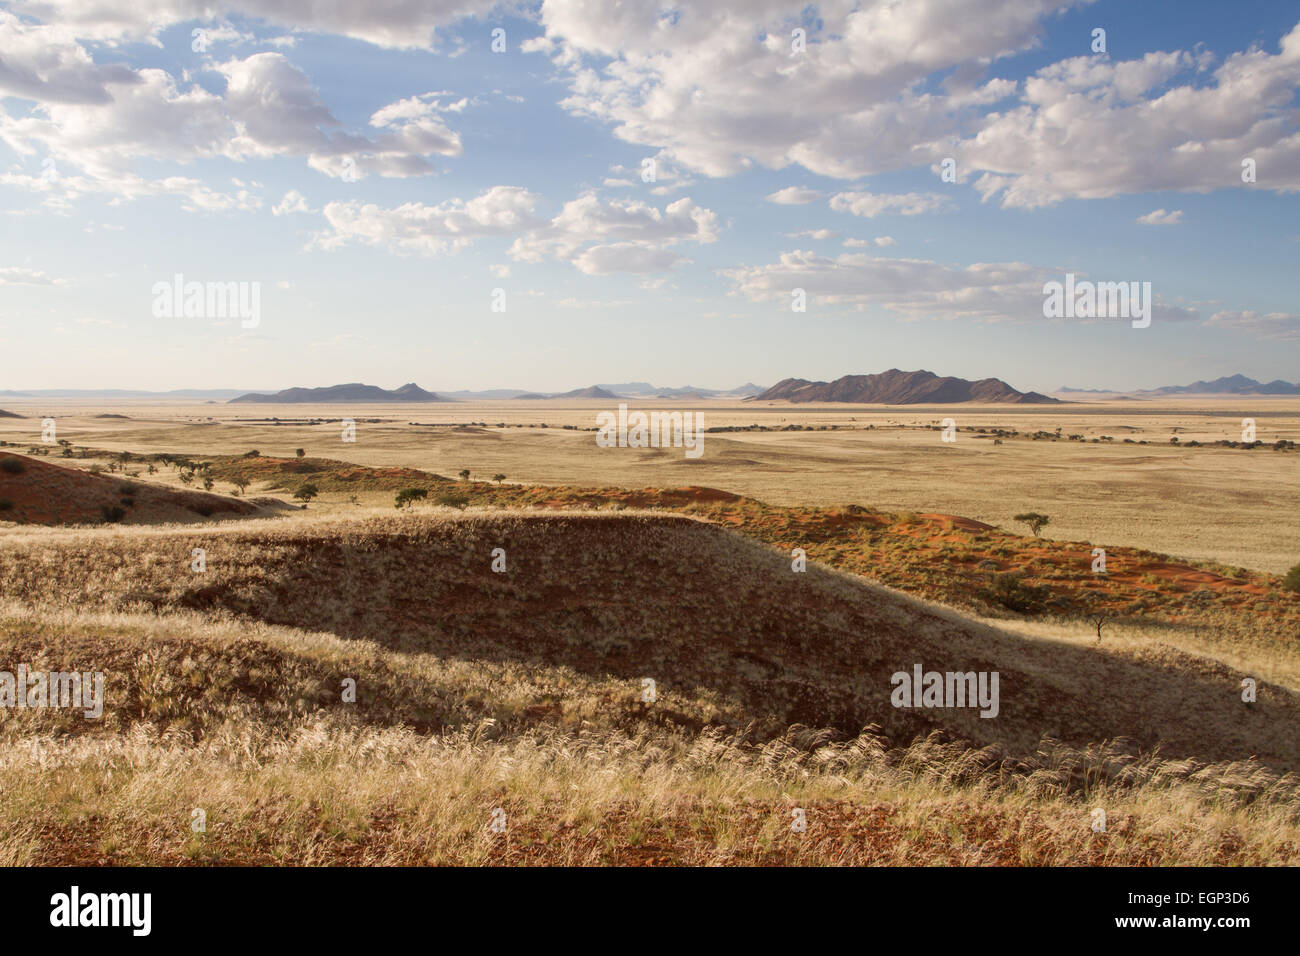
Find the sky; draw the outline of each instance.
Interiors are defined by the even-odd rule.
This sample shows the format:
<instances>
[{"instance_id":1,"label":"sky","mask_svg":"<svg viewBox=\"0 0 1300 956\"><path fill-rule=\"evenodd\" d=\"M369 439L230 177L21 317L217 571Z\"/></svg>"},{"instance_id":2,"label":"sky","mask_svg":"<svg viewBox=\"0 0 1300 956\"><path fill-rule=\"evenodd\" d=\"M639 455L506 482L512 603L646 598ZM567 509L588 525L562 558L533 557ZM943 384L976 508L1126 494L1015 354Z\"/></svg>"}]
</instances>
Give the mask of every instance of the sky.
<instances>
[{"instance_id":1,"label":"sky","mask_svg":"<svg viewBox=\"0 0 1300 956\"><path fill-rule=\"evenodd\" d=\"M806 4L759 0L547 0L541 3L390 0L19 0L0 3L0 388L269 389L359 381L391 388L412 381L432 390L513 387L550 392L621 380L720 388L916 368L967 378L1000 377L1020 389L1163 387L1240 372L1261 380L1300 380L1300 5L1286 2L890 0ZM1121 316L1044 317L1044 286L1072 274L1081 282L1151 283L1150 325ZM233 316L205 297L210 285L238 289L257 310ZM193 309L166 307L176 275L204 292Z\"/></svg>"}]
</instances>

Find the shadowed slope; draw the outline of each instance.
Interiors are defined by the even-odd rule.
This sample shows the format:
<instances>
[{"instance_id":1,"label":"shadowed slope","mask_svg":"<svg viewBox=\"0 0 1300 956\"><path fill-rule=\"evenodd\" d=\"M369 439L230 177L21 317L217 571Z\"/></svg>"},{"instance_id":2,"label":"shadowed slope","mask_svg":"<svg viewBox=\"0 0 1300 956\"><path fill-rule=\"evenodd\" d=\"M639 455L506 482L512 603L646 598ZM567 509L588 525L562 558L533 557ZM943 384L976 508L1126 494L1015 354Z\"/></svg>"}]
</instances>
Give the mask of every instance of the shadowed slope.
<instances>
[{"instance_id":1,"label":"shadowed slope","mask_svg":"<svg viewBox=\"0 0 1300 956\"><path fill-rule=\"evenodd\" d=\"M304 521L293 528L246 526L190 531L122 532L107 536L48 532L0 553L0 587L11 598L71 606L179 608L232 612L243 617L377 642L392 649L470 661L525 662L631 681L654 678L661 694L683 694L712 704L696 714L658 714L691 726L714 722L770 738L795 722L853 733L876 723L897 743L937 728L1012 755L1031 756L1044 735L1077 745L1123 736L1168 756L1230 761L1255 756L1277 770L1299 765L1300 709L1294 694L1265 684L1253 710L1239 700L1241 675L1216 662L1170 651L1123 654L1009 634L853 578L816 568L794 574L788 558L731 532L683 517L625 515L475 514L457 518L415 517ZM999 671L1000 714L983 720L975 709L896 709L890 705L890 675L920 664L928 671ZM207 549L208 571L200 576L188 570L194 546ZM506 551L507 571L492 572L492 550Z\"/></svg>"}]
</instances>

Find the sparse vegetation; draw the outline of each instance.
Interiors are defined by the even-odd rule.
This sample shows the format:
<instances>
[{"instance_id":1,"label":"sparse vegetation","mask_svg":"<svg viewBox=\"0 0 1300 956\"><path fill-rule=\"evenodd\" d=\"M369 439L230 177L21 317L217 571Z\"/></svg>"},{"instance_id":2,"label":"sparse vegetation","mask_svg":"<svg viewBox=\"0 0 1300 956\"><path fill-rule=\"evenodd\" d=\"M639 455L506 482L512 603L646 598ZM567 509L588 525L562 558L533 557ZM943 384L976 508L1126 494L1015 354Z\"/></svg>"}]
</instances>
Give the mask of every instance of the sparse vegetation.
<instances>
[{"instance_id":1,"label":"sparse vegetation","mask_svg":"<svg viewBox=\"0 0 1300 956\"><path fill-rule=\"evenodd\" d=\"M401 509L409 507L417 501L423 500L427 498L429 493L427 489L411 487L403 489L396 494L395 499L395 507Z\"/></svg>"},{"instance_id":2,"label":"sparse vegetation","mask_svg":"<svg viewBox=\"0 0 1300 956\"><path fill-rule=\"evenodd\" d=\"M1035 512L1025 512L1014 516L1014 520L1026 524L1030 529L1035 537L1039 537L1042 528L1049 524L1050 520L1048 515Z\"/></svg>"},{"instance_id":3,"label":"sparse vegetation","mask_svg":"<svg viewBox=\"0 0 1300 956\"><path fill-rule=\"evenodd\" d=\"M434 503L440 506L461 509L466 508L470 502L469 496L463 492L452 489L437 492L433 499Z\"/></svg>"}]
</instances>

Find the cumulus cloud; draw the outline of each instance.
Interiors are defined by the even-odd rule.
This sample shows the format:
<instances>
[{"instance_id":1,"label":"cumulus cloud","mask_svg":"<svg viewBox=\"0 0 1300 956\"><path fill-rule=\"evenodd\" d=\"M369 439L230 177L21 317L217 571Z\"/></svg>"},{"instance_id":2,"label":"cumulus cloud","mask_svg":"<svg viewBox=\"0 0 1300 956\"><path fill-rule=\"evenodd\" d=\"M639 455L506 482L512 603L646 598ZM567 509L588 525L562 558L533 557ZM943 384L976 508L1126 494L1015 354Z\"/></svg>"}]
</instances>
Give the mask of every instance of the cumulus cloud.
<instances>
[{"instance_id":1,"label":"cumulus cloud","mask_svg":"<svg viewBox=\"0 0 1300 956\"><path fill-rule=\"evenodd\" d=\"M601 200L593 192L566 203L557 215L548 221L535 212L541 198L522 187L497 186L468 201L455 199L433 206L413 201L391 209L358 202L330 202L322 210L329 228L313 237L311 246L332 250L353 242L383 247L395 252L434 256L458 252L482 237L515 237L507 253L516 261L539 262L548 259L569 262L586 274L666 272L686 259L668 247L684 242L705 243L717 240L717 215L684 197L661 209L638 200ZM495 275L509 275L508 265L492 266Z\"/></svg>"},{"instance_id":2,"label":"cumulus cloud","mask_svg":"<svg viewBox=\"0 0 1300 956\"><path fill-rule=\"evenodd\" d=\"M793 289L802 287L813 301L830 305L879 306L910 319L958 319L988 321L1043 321L1043 282L1060 277L1062 271L1024 263L975 263L965 266L946 265L929 260L874 257L864 253L848 253L832 258L805 251L784 252L776 263L723 271L732 281L736 292L756 301L788 300ZM1197 311L1164 304L1158 298L1152 311L1153 321L1181 321L1198 318Z\"/></svg>"},{"instance_id":3,"label":"cumulus cloud","mask_svg":"<svg viewBox=\"0 0 1300 956\"><path fill-rule=\"evenodd\" d=\"M436 205L412 202L388 209L355 201L327 203L322 212L330 228L313 238L312 246L335 250L352 242L386 248L394 252L433 255L458 252L478 239L491 236L508 236L544 224L534 213L539 197L522 187L496 186L470 200L453 199Z\"/></svg>"},{"instance_id":4,"label":"cumulus cloud","mask_svg":"<svg viewBox=\"0 0 1300 956\"><path fill-rule=\"evenodd\" d=\"M953 207L952 200L943 195L934 193L880 194L863 191L838 193L831 198L829 205L832 210L841 211L868 218L883 214L893 214L910 216L942 212Z\"/></svg>"},{"instance_id":5,"label":"cumulus cloud","mask_svg":"<svg viewBox=\"0 0 1300 956\"><path fill-rule=\"evenodd\" d=\"M593 274L664 271L681 262L683 257L665 248L680 242L710 243L717 240L718 222L716 213L698 205L688 197L674 201L661 210L640 200L602 200L592 192L567 203L549 224L517 239L509 251L514 259L536 262L548 257L573 262L580 270Z\"/></svg>"},{"instance_id":6,"label":"cumulus cloud","mask_svg":"<svg viewBox=\"0 0 1300 956\"><path fill-rule=\"evenodd\" d=\"M799 8L778 0L713 0L676 8L667 17L660 0L631 0L617 4L596 4L581 0L547 0L540 11L547 38L528 47L547 54L570 76L571 94L563 104L570 110L609 123L620 139L659 147L690 168L711 176L732 175L756 163L775 169L796 163L818 174L849 178L935 159L924 144L954 133L958 118L1014 92L1014 84L998 79L984 82L957 67L987 64L1038 41L1043 16L1073 4L1068 0L1027 0L1014 4L985 0L904 3L831 0L817 4L815 18L799 18ZM933 73L952 71L941 90L923 90L920 83ZM808 30L806 50L793 51L790 30L798 25Z\"/></svg>"},{"instance_id":7,"label":"cumulus cloud","mask_svg":"<svg viewBox=\"0 0 1300 956\"><path fill-rule=\"evenodd\" d=\"M1232 54L1211 72L1209 57L1185 52L1149 53L1139 60L1115 62L1097 57L1078 57L1047 66L1024 82L1023 105L989 116L975 134L954 146L959 166L985 171L975 184L986 200L997 198L1006 207L1035 208L1070 198L1103 198L1119 194L1161 190L1205 191L1242 187L1242 160L1255 160L1258 188L1287 192L1300 189L1300 133L1295 125L1294 100L1300 81L1300 24L1283 37L1276 55L1257 48Z\"/></svg>"},{"instance_id":8,"label":"cumulus cloud","mask_svg":"<svg viewBox=\"0 0 1300 956\"><path fill-rule=\"evenodd\" d=\"M234 15L285 28L346 36L380 46L400 49L433 48L437 30L468 16L485 15L501 3L497 0L404 0L393 2L365 4L349 0L151 0L147 3L105 3L100 0L10 0L9 5L15 12L49 22L56 21L77 37L105 41L157 41L158 34L175 24L193 22L205 23Z\"/></svg>"},{"instance_id":9,"label":"cumulus cloud","mask_svg":"<svg viewBox=\"0 0 1300 956\"><path fill-rule=\"evenodd\" d=\"M1180 223L1183 215L1182 210L1174 210L1170 211L1160 208L1139 217L1136 222L1146 225L1171 225Z\"/></svg>"},{"instance_id":10,"label":"cumulus cloud","mask_svg":"<svg viewBox=\"0 0 1300 956\"><path fill-rule=\"evenodd\" d=\"M295 189L286 192L280 203L276 204L272 209L273 216L279 216L297 213L306 213L311 211L304 195Z\"/></svg>"},{"instance_id":11,"label":"cumulus cloud","mask_svg":"<svg viewBox=\"0 0 1300 956\"><path fill-rule=\"evenodd\" d=\"M67 284L68 280L51 276L46 272L23 267L0 267L0 285L60 285Z\"/></svg>"},{"instance_id":12,"label":"cumulus cloud","mask_svg":"<svg viewBox=\"0 0 1300 956\"><path fill-rule=\"evenodd\" d=\"M142 159L187 163L217 157L239 160L287 155L304 155L309 165L331 175L342 176L346 169L392 177L427 175L435 171L429 156L460 154L460 139L437 114L442 102L418 97L377 110L370 122L376 132L370 136L344 132L305 74L279 53L261 53L209 66L226 80L224 95L213 94L195 83L182 88L168 72L158 69L88 72L85 63L70 51L56 45L45 74L37 73L35 63L21 64L6 48L0 56L0 89L32 87L32 77L63 92L59 99L41 101L42 109L13 115L0 105L0 139L22 156L43 153L64 177L73 173L88 185L79 192L115 190L124 199L138 194L133 167ZM0 21L0 31L23 34L40 29L15 25L10 18ZM26 56L31 44L20 36L19 53ZM65 186L65 199L76 198Z\"/></svg>"},{"instance_id":13,"label":"cumulus cloud","mask_svg":"<svg viewBox=\"0 0 1300 956\"><path fill-rule=\"evenodd\" d=\"M1245 331L1266 339L1300 341L1300 314L1279 312L1269 313L1261 313L1253 311L1221 311L1212 315L1206 324L1210 326Z\"/></svg>"},{"instance_id":14,"label":"cumulus cloud","mask_svg":"<svg viewBox=\"0 0 1300 956\"><path fill-rule=\"evenodd\" d=\"M791 186L772 193L765 197L767 201L778 204L789 205L801 205L810 203L823 198L823 193L817 190Z\"/></svg>"}]
</instances>

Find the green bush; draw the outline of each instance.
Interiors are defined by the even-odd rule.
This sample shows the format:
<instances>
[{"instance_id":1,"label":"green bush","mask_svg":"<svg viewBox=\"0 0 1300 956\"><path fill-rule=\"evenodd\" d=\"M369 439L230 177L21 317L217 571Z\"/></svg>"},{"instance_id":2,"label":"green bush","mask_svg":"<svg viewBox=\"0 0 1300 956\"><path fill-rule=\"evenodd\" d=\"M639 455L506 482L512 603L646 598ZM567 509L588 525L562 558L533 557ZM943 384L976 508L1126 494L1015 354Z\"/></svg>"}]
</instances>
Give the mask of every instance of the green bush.
<instances>
[{"instance_id":1,"label":"green bush","mask_svg":"<svg viewBox=\"0 0 1300 956\"><path fill-rule=\"evenodd\" d=\"M469 496L459 491L451 490L447 490L436 495L433 503L443 506L461 509L465 508L469 503Z\"/></svg>"},{"instance_id":2,"label":"green bush","mask_svg":"<svg viewBox=\"0 0 1300 956\"><path fill-rule=\"evenodd\" d=\"M1283 587L1296 593L1300 593L1300 563L1291 568L1283 578Z\"/></svg>"}]
</instances>

